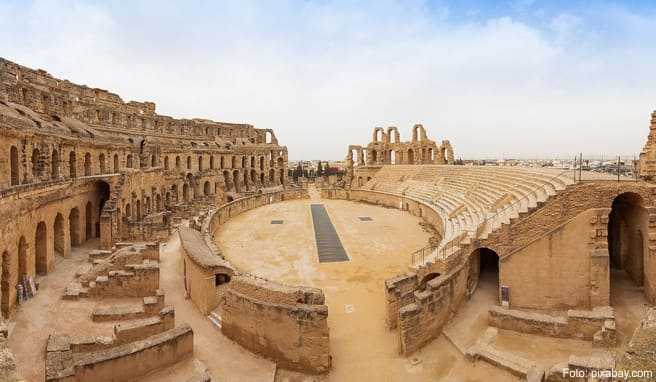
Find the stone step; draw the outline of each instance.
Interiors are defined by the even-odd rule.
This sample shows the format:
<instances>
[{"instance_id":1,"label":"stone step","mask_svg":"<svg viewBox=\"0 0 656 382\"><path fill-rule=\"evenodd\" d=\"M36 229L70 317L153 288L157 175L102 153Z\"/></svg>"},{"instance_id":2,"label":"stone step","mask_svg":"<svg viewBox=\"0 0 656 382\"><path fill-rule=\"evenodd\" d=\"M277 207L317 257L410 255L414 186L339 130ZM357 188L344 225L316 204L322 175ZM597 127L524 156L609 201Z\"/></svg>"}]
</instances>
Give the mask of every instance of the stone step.
<instances>
[{"instance_id":1,"label":"stone step","mask_svg":"<svg viewBox=\"0 0 656 382\"><path fill-rule=\"evenodd\" d=\"M121 305L97 307L92 313L92 321L98 322L125 320L131 320L145 318L147 314L143 304L132 304L130 305Z\"/></svg>"}]
</instances>

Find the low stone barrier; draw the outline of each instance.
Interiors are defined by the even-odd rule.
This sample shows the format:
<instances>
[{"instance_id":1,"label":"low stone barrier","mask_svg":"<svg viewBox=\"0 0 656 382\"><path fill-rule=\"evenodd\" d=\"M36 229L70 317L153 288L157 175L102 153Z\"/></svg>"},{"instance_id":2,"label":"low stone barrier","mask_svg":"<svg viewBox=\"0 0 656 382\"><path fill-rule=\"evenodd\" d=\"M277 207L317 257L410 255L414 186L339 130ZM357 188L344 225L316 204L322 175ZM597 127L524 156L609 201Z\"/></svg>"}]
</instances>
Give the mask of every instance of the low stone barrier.
<instances>
[{"instance_id":1,"label":"low stone barrier","mask_svg":"<svg viewBox=\"0 0 656 382\"><path fill-rule=\"evenodd\" d=\"M117 346L112 343L106 343L101 346L89 346L81 352L82 348L73 346L74 342L68 336L50 335L46 349L46 381L71 382L86 381L103 382L132 380L155 370L167 367L193 355L193 332L190 326L186 324L181 326L155 335L142 340ZM99 351L96 347L103 347Z\"/></svg>"},{"instance_id":2,"label":"low stone barrier","mask_svg":"<svg viewBox=\"0 0 656 382\"><path fill-rule=\"evenodd\" d=\"M228 337L250 350L271 359L284 368L310 373L323 373L329 371L331 364L331 358L329 350L329 332L327 323L328 309L324 302L324 296L319 288L290 287L264 280L250 277L237 276L228 284L219 306L222 320L222 332Z\"/></svg>"},{"instance_id":3,"label":"low stone barrier","mask_svg":"<svg viewBox=\"0 0 656 382\"><path fill-rule=\"evenodd\" d=\"M595 345L604 346L614 345L616 337L614 313L612 307L599 307L589 311L569 310L566 316L555 316L525 311L508 309L498 306L490 306L488 319L489 325L502 329L531 334L562 338L571 338L592 341Z\"/></svg>"}]
</instances>

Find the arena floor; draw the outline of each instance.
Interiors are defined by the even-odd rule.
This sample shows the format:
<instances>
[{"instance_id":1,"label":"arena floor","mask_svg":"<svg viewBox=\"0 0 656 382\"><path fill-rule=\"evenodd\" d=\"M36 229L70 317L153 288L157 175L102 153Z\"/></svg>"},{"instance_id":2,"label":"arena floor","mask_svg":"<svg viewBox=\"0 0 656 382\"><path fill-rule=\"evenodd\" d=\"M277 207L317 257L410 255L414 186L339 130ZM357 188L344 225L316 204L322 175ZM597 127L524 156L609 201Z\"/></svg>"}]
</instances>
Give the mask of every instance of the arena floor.
<instances>
[{"instance_id":1,"label":"arena floor","mask_svg":"<svg viewBox=\"0 0 656 382\"><path fill-rule=\"evenodd\" d=\"M279 371L278 381L301 381L314 380L347 381L369 380L384 381L434 381L438 377L456 381L485 381L492 375L509 376L488 365L480 363L474 367L466 362L457 348L442 336L413 356L421 362L416 364L409 358L399 357L397 350L398 343L397 332L386 330L384 280L407 270L411 261L410 254L428 243L430 235L419 225L420 219L406 212L367 204L336 200L320 199L317 193L311 190L311 199L291 201L264 206L238 215L217 230L215 237L225 255L237 268L281 283L320 287L324 292L329 310L330 341L333 367L328 377L303 377ZM324 204L350 260L345 262L319 263L310 207L314 203ZM271 224L271 220L283 220L283 224ZM359 217L370 217L372 221L361 221Z\"/></svg>"}]
</instances>

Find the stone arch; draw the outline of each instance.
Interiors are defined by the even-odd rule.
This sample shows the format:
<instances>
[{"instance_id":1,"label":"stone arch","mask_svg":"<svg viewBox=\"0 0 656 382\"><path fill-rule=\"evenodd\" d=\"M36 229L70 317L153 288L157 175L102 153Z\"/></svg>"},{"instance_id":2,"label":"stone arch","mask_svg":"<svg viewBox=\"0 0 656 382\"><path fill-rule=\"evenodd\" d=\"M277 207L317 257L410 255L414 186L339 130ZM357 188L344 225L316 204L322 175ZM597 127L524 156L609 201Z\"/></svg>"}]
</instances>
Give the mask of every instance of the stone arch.
<instances>
[{"instance_id":1,"label":"stone arch","mask_svg":"<svg viewBox=\"0 0 656 382\"><path fill-rule=\"evenodd\" d=\"M11 146L10 151L10 166L11 184L12 186L19 185L20 183L19 160L18 150L15 146Z\"/></svg>"},{"instance_id":2,"label":"stone arch","mask_svg":"<svg viewBox=\"0 0 656 382\"><path fill-rule=\"evenodd\" d=\"M85 152L84 165L84 174L85 176L89 176L92 175L91 162L91 154L87 152L86 154Z\"/></svg>"},{"instance_id":3,"label":"stone arch","mask_svg":"<svg viewBox=\"0 0 656 382\"><path fill-rule=\"evenodd\" d=\"M59 165L60 167L59 160L59 154L57 150L53 149L51 156L51 179L55 180L59 178Z\"/></svg>"},{"instance_id":4,"label":"stone arch","mask_svg":"<svg viewBox=\"0 0 656 382\"><path fill-rule=\"evenodd\" d=\"M79 211L77 207L71 209L69 216L69 224L70 240L71 246L77 246L81 244L80 220Z\"/></svg>"},{"instance_id":5,"label":"stone arch","mask_svg":"<svg viewBox=\"0 0 656 382\"><path fill-rule=\"evenodd\" d=\"M400 135L398 130L396 126L391 126L387 128L387 131L388 143L399 143L400 141Z\"/></svg>"},{"instance_id":6,"label":"stone arch","mask_svg":"<svg viewBox=\"0 0 656 382\"><path fill-rule=\"evenodd\" d=\"M125 218L129 220L132 220L132 212L130 203L127 203L125 206L124 211L125 209Z\"/></svg>"},{"instance_id":7,"label":"stone arch","mask_svg":"<svg viewBox=\"0 0 656 382\"><path fill-rule=\"evenodd\" d=\"M119 159L118 154L114 154L114 155L113 161L114 173L118 173L120 170Z\"/></svg>"},{"instance_id":8,"label":"stone arch","mask_svg":"<svg viewBox=\"0 0 656 382\"><path fill-rule=\"evenodd\" d=\"M37 181L41 174L41 168L40 157L41 155L39 149L35 147L32 152L32 175L35 181Z\"/></svg>"},{"instance_id":9,"label":"stone arch","mask_svg":"<svg viewBox=\"0 0 656 382\"><path fill-rule=\"evenodd\" d=\"M277 160L277 165L279 168L283 168L284 164L284 160L283 157L278 157Z\"/></svg>"},{"instance_id":10,"label":"stone arch","mask_svg":"<svg viewBox=\"0 0 656 382\"><path fill-rule=\"evenodd\" d=\"M170 208L171 204L171 192L166 192L165 197L165 206L167 209Z\"/></svg>"},{"instance_id":11,"label":"stone arch","mask_svg":"<svg viewBox=\"0 0 656 382\"><path fill-rule=\"evenodd\" d=\"M47 249L48 245L47 238L47 228L45 222L41 221L37 225L35 233L35 239L34 254L36 269L36 273L39 275L43 275L47 274L48 270L48 262Z\"/></svg>"},{"instance_id":12,"label":"stone arch","mask_svg":"<svg viewBox=\"0 0 656 382\"><path fill-rule=\"evenodd\" d=\"M269 172L269 181L270 183L274 183L275 181L275 171L274 169L270 169Z\"/></svg>"},{"instance_id":13,"label":"stone arch","mask_svg":"<svg viewBox=\"0 0 656 382\"><path fill-rule=\"evenodd\" d=\"M156 155L151 155L151 167L156 167L157 163L157 159Z\"/></svg>"},{"instance_id":14,"label":"stone arch","mask_svg":"<svg viewBox=\"0 0 656 382\"><path fill-rule=\"evenodd\" d=\"M265 133L265 143L269 144L272 143L273 137L273 135L271 131L267 130Z\"/></svg>"},{"instance_id":15,"label":"stone arch","mask_svg":"<svg viewBox=\"0 0 656 382\"><path fill-rule=\"evenodd\" d=\"M76 156L75 151L71 151L69 154L69 177L71 178L75 178L77 173L76 168Z\"/></svg>"},{"instance_id":16,"label":"stone arch","mask_svg":"<svg viewBox=\"0 0 656 382\"><path fill-rule=\"evenodd\" d=\"M191 156L187 156L186 163L187 169L190 170L191 168Z\"/></svg>"},{"instance_id":17,"label":"stone arch","mask_svg":"<svg viewBox=\"0 0 656 382\"><path fill-rule=\"evenodd\" d=\"M427 140L426 132L422 124L417 124L413 126L412 131L412 141L414 142Z\"/></svg>"},{"instance_id":18,"label":"stone arch","mask_svg":"<svg viewBox=\"0 0 656 382\"><path fill-rule=\"evenodd\" d=\"M101 153L99 156L99 162L100 174L105 174L106 168L105 161L105 157L104 153Z\"/></svg>"},{"instance_id":19,"label":"stone arch","mask_svg":"<svg viewBox=\"0 0 656 382\"><path fill-rule=\"evenodd\" d=\"M205 181L203 188L203 192L205 196L210 195L211 195L211 185L209 181Z\"/></svg>"},{"instance_id":20,"label":"stone arch","mask_svg":"<svg viewBox=\"0 0 656 382\"><path fill-rule=\"evenodd\" d=\"M214 155L210 155L210 169L214 169L215 167L215 157Z\"/></svg>"},{"instance_id":21,"label":"stone arch","mask_svg":"<svg viewBox=\"0 0 656 382\"><path fill-rule=\"evenodd\" d=\"M426 288L426 284L430 281L440 276L440 273L433 272L424 276L421 280L419 284L419 289L423 290Z\"/></svg>"},{"instance_id":22,"label":"stone arch","mask_svg":"<svg viewBox=\"0 0 656 382\"><path fill-rule=\"evenodd\" d=\"M396 153L394 150L391 150L390 153L390 164L395 165L393 164L397 164Z\"/></svg>"},{"instance_id":23,"label":"stone arch","mask_svg":"<svg viewBox=\"0 0 656 382\"><path fill-rule=\"evenodd\" d=\"M279 176L280 184L284 185L285 183L285 170L281 168L279 171Z\"/></svg>"},{"instance_id":24,"label":"stone arch","mask_svg":"<svg viewBox=\"0 0 656 382\"><path fill-rule=\"evenodd\" d=\"M493 289L499 301L499 255L493 250L486 247L481 247L474 250L469 257L469 270L467 278L467 288L470 295L474 293L479 286L483 286L488 292Z\"/></svg>"},{"instance_id":25,"label":"stone arch","mask_svg":"<svg viewBox=\"0 0 656 382\"><path fill-rule=\"evenodd\" d=\"M203 156L201 155L202 156L198 156L198 171L203 171Z\"/></svg>"},{"instance_id":26,"label":"stone arch","mask_svg":"<svg viewBox=\"0 0 656 382\"><path fill-rule=\"evenodd\" d=\"M164 158L164 168L165 170L169 170L169 158L170 157L166 156Z\"/></svg>"},{"instance_id":27,"label":"stone arch","mask_svg":"<svg viewBox=\"0 0 656 382\"><path fill-rule=\"evenodd\" d=\"M174 202L178 203L179 201L179 197L178 188L177 184L173 184L171 187L171 191L173 195L173 198Z\"/></svg>"},{"instance_id":28,"label":"stone arch","mask_svg":"<svg viewBox=\"0 0 656 382\"><path fill-rule=\"evenodd\" d=\"M247 158L246 156L242 156L241 168L246 168L247 166Z\"/></svg>"},{"instance_id":29,"label":"stone arch","mask_svg":"<svg viewBox=\"0 0 656 382\"><path fill-rule=\"evenodd\" d=\"M92 204L89 200L85 207L85 236L86 240L87 240L93 237L93 209Z\"/></svg>"},{"instance_id":30,"label":"stone arch","mask_svg":"<svg viewBox=\"0 0 656 382\"><path fill-rule=\"evenodd\" d=\"M128 154L127 156L126 163L126 167L129 168L133 168L133 158L131 154Z\"/></svg>"},{"instance_id":31,"label":"stone arch","mask_svg":"<svg viewBox=\"0 0 656 382\"><path fill-rule=\"evenodd\" d=\"M179 156L176 156L175 161L175 165L177 170L180 170L181 166L181 160Z\"/></svg>"},{"instance_id":32,"label":"stone arch","mask_svg":"<svg viewBox=\"0 0 656 382\"><path fill-rule=\"evenodd\" d=\"M220 168L223 169L225 168L225 162L224 157L222 154L220 157Z\"/></svg>"},{"instance_id":33,"label":"stone arch","mask_svg":"<svg viewBox=\"0 0 656 382\"><path fill-rule=\"evenodd\" d=\"M224 170L222 174L223 174L224 183L225 185L225 189L228 190L231 188L230 185L230 173L228 170Z\"/></svg>"},{"instance_id":34,"label":"stone arch","mask_svg":"<svg viewBox=\"0 0 656 382\"><path fill-rule=\"evenodd\" d=\"M233 155L231 158L231 168L236 168L236 156Z\"/></svg>"},{"instance_id":35,"label":"stone arch","mask_svg":"<svg viewBox=\"0 0 656 382\"><path fill-rule=\"evenodd\" d=\"M607 238L611 276L611 289L614 283L619 282L625 276L632 280L635 285L642 286L644 282L644 264L648 246L646 240L649 230L649 215L644 206L644 200L638 193L626 192L618 195L612 201L608 222L608 234Z\"/></svg>"},{"instance_id":36,"label":"stone arch","mask_svg":"<svg viewBox=\"0 0 656 382\"><path fill-rule=\"evenodd\" d=\"M142 211L141 200L139 199L137 199L135 204L136 206L135 213L136 211L136 219L137 221L141 221L142 217Z\"/></svg>"},{"instance_id":37,"label":"stone arch","mask_svg":"<svg viewBox=\"0 0 656 382\"><path fill-rule=\"evenodd\" d=\"M414 164L414 153L413 149L408 149L407 154L407 164Z\"/></svg>"},{"instance_id":38,"label":"stone arch","mask_svg":"<svg viewBox=\"0 0 656 382\"><path fill-rule=\"evenodd\" d=\"M372 142L377 143L386 143L386 136L383 128L381 127L375 127L373 130Z\"/></svg>"},{"instance_id":39,"label":"stone arch","mask_svg":"<svg viewBox=\"0 0 656 382\"><path fill-rule=\"evenodd\" d=\"M255 170L251 170L250 173L250 179L253 184L255 184L257 180L257 172Z\"/></svg>"},{"instance_id":40,"label":"stone arch","mask_svg":"<svg viewBox=\"0 0 656 382\"><path fill-rule=\"evenodd\" d=\"M155 210L157 211L161 211L162 208L161 203L161 196L159 193L155 195Z\"/></svg>"},{"instance_id":41,"label":"stone arch","mask_svg":"<svg viewBox=\"0 0 656 382\"><path fill-rule=\"evenodd\" d=\"M21 236L18 243L18 259L19 277L19 281L22 276L28 276L28 254L27 256L28 249L27 242L24 236Z\"/></svg>"},{"instance_id":42,"label":"stone arch","mask_svg":"<svg viewBox=\"0 0 656 382\"><path fill-rule=\"evenodd\" d=\"M54 244L54 252L62 257L66 255L67 251L65 239L64 224L64 219L62 213L57 213L54 222L53 226Z\"/></svg>"},{"instance_id":43,"label":"stone arch","mask_svg":"<svg viewBox=\"0 0 656 382\"><path fill-rule=\"evenodd\" d=\"M189 187L187 183L184 183L183 186L183 200L186 202L190 201L189 200Z\"/></svg>"}]
</instances>

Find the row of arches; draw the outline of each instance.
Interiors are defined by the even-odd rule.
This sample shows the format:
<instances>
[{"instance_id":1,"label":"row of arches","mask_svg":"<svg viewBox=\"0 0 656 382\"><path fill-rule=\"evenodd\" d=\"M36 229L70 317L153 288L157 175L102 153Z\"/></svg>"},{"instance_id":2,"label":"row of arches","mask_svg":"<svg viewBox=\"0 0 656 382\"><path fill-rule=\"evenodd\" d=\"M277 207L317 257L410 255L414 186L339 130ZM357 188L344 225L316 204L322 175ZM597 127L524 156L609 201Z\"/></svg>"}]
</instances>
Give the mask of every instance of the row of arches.
<instances>
[{"instance_id":1,"label":"row of arches","mask_svg":"<svg viewBox=\"0 0 656 382\"><path fill-rule=\"evenodd\" d=\"M209 155L209 165L207 165L206 159L207 155L198 155L196 161L196 170L200 171L217 169L236 168L258 168L264 172L267 161L264 155L257 156L221 155ZM164 170L170 170L173 163L175 164L175 169L179 171L183 169L182 160L185 159L185 169L191 171L194 163L191 155L181 158L180 154L174 157L164 156ZM279 157L275 160L270 155L269 167L277 167L281 168L285 167L284 157ZM155 162L155 158L153 155L153 162Z\"/></svg>"}]
</instances>

